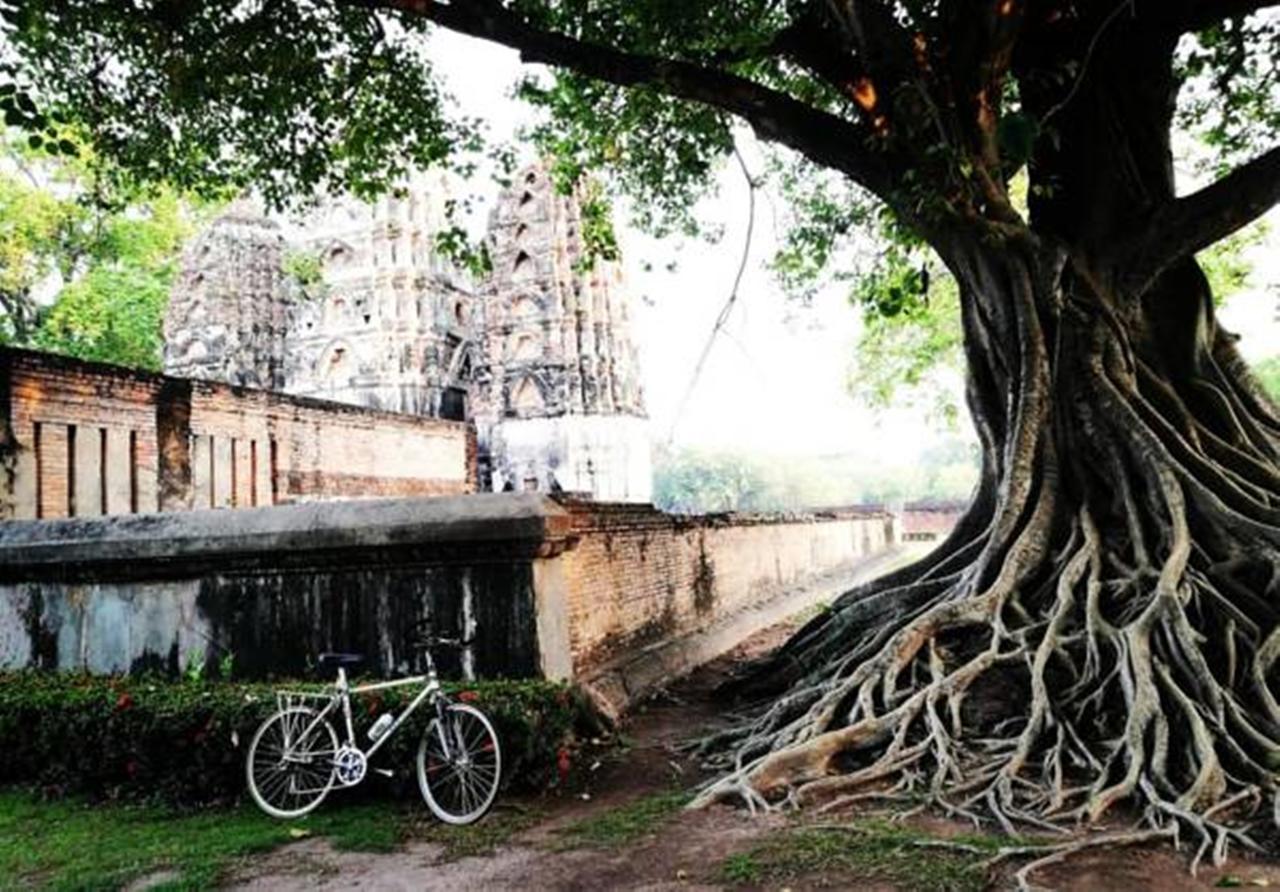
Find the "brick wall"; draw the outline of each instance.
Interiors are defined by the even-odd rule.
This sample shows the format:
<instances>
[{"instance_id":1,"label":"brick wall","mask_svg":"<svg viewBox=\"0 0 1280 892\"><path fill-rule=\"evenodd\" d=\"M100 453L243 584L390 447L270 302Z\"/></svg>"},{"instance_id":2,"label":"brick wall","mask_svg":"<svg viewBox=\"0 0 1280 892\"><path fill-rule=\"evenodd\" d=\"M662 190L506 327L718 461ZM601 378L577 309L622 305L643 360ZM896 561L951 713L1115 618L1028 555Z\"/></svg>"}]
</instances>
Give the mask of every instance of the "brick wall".
<instances>
[{"instance_id":1,"label":"brick wall","mask_svg":"<svg viewBox=\"0 0 1280 892\"><path fill-rule=\"evenodd\" d=\"M765 517L725 515L686 518L664 514L648 506L589 504L569 504L577 542L563 555L570 646L575 673L588 673L606 661L644 645L692 631L777 594L813 576L855 564L893 543L893 519L883 512L832 512L819 515Z\"/></svg>"},{"instance_id":2,"label":"brick wall","mask_svg":"<svg viewBox=\"0 0 1280 892\"><path fill-rule=\"evenodd\" d=\"M205 382L190 381L25 351L0 349L0 519L78 517L206 507L247 507L330 498L455 494L475 491L474 432L465 424L381 412Z\"/></svg>"},{"instance_id":3,"label":"brick wall","mask_svg":"<svg viewBox=\"0 0 1280 892\"><path fill-rule=\"evenodd\" d=\"M176 673L192 659L212 662L234 652L236 671L251 677L297 674L323 650L366 652L374 673L403 673L418 668L414 628L428 606L441 632L464 631L473 644L445 668L499 675L535 675L581 682L602 707L616 712L657 685L731 649L755 631L838 594L857 578L885 571L896 557L893 518L881 512L831 512L809 516L764 517L742 516L673 517L643 506L579 503L532 493L485 493L433 499L373 500L284 505L253 512L191 511L149 516L0 524L0 668L37 667L116 672L166 667Z\"/></svg>"}]
</instances>

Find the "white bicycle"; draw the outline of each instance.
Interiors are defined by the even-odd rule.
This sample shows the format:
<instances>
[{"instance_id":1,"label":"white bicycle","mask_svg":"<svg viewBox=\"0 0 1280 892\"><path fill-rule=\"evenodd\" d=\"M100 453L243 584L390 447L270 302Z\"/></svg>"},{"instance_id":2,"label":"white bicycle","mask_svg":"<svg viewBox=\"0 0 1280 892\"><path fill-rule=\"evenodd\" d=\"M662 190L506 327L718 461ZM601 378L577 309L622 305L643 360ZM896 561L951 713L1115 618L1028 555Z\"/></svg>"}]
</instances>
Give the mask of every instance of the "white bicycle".
<instances>
[{"instance_id":1,"label":"white bicycle","mask_svg":"<svg viewBox=\"0 0 1280 892\"><path fill-rule=\"evenodd\" d=\"M334 787L353 787L366 778L370 759L424 702L434 711L417 749L416 766L419 788L429 808L442 821L457 825L470 824L485 815L496 798L502 773L499 740L488 717L470 704L452 702L442 690L429 648L440 645L462 646L462 641L431 636L423 644L428 674L387 682L349 686L345 670L364 661L356 654L323 654L320 659L320 668L337 668L336 684L319 692L277 691L278 711L262 723L251 741L246 758L246 778L252 799L266 814L283 819L297 818L315 809ZM384 712L367 731L372 743L367 750L360 748L352 722L351 695L422 684L422 691L397 715ZM330 719L340 710L346 739L341 743Z\"/></svg>"}]
</instances>

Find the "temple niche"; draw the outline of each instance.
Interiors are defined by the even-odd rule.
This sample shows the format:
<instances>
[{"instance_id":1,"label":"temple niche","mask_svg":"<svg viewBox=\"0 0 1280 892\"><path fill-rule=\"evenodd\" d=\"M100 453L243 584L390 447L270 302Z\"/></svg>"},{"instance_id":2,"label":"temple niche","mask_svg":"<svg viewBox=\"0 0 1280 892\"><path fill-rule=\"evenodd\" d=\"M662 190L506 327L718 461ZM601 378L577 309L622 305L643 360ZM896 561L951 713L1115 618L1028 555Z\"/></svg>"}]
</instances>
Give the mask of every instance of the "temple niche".
<instances>
[{"instance_id":1,"label":"temple niche","mask_svg":"<svg viewBox=\"0 0 1280 892\"><path fill-rule=\"evenodd\" d=\"M282 263L285 242L280 226L265 217L260 207L247 199L236 200L184 252L163 325L165 372L180 377L219 381L242 386L279 390L285 385L284 354L290 303Z\"/></svg>"},{"instance_id":2,"label":"temple niche","mask_svg":"<svg viewBox=\"0 0 1280 892\"><path fill-rule=\"evenodd\" d=\"M488 241L494 269L487 280L474 285L435 249L435 236L446 224L447 181L442 174L418 174L374 204L343 198L325 201L285 238L279 226L247 204L239 203L196 241L184 260L166 320L166 372L177 375L216 379L396 412L470 421L476 427L481 484L496 490L569 491L613 501L649 501L651 489L649 437L620 267L615 261L586 262L581 226L581 192L559 195L541 164L522 170L491 213ZM292 257L315 262L319 280L302 282L284 272Z\"/></svg>"}]
</instances>

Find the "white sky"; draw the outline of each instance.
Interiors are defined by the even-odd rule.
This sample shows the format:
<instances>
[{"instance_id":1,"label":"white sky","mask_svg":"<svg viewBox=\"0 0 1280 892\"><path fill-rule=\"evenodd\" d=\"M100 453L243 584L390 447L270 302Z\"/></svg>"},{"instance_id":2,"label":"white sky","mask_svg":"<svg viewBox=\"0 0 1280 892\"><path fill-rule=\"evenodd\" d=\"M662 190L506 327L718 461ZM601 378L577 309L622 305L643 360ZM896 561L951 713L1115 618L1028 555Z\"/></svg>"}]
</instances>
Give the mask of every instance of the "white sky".
<instances>
[{"instance_id":1,"label":"white sky","mask_svg":"<svg viewBox=\"0 0 1280 892\"><path fill-rule=\"evenodd\" d=\"M757 205L756 234L746 274L725 335L719 336L696 388L673 430L676 445L794 454L859 453L907 465L938 436L922 409L872 413L846 394L844 384L860 324L858 311L847 303L841 288L820 295L806 308L787 300L764 265L776 244L770 205L764 200ZM718 244L659 242L627 226L622 212L617 223L633 305L634 335L638 345L655 442L665 442L700 352L731 287L741 255L747 216L748 189L735 165L721 173L719 195L704 204L704 216L726 226ZM432 59L466 114L487 119L493 139L509 138L518 126L531 120L532 111L508 96L522 69L515 51L439 30L432 36ZM1272 211L1269 241L1253 251L1260 287L1233 300L1221 315L1226 326L1245 334L1241 345L1247 356L1260 357L1280 351L1280 214ZM487 218L487 207L477 213L477 229ZM673 258L678 264L672 273L665 266Z\"/></svg>"}]
</instances>

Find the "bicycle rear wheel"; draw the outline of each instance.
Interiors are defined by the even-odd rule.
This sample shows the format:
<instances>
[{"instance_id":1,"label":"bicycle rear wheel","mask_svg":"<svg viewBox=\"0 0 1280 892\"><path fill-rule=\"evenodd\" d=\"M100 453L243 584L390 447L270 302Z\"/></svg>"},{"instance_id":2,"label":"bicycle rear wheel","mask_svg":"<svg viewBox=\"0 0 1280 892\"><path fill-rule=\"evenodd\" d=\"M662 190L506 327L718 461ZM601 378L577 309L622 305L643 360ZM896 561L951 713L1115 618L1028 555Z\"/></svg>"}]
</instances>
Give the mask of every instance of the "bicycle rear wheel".
<instances>
[{"instance_id":1,"label":"bicycle rear wheel","mask_svg":"<svg viewBox=\"0 0 1280 892\"><path fill-rule=\"evenodd\" d=\"M294 818L306 814L319 805L332 787L335 779L334 757L339 745L336 733L329 721L318 718L319 713L307 707L294 707L279 711L265 721L254 735L246 756L246 778L252 799L267 814L277 818Z\"/></svg>"},{"instance_id":2,"label":"bicycle rear wheel","mask_svg":"<svg viewBox=\"0 0 1280 892\"><path fill-rule=\"evenodd\" d=\"M498 738L488 718L476 708L465 704L450 704L445 711L443 725L439 716L430 721L424 732L417 756L417 770L420 790L431 811L442 821L456 825L469 824L481 818L491 807L497 795L501 774L501 759Z\"/></svg>"}]
</instances>

